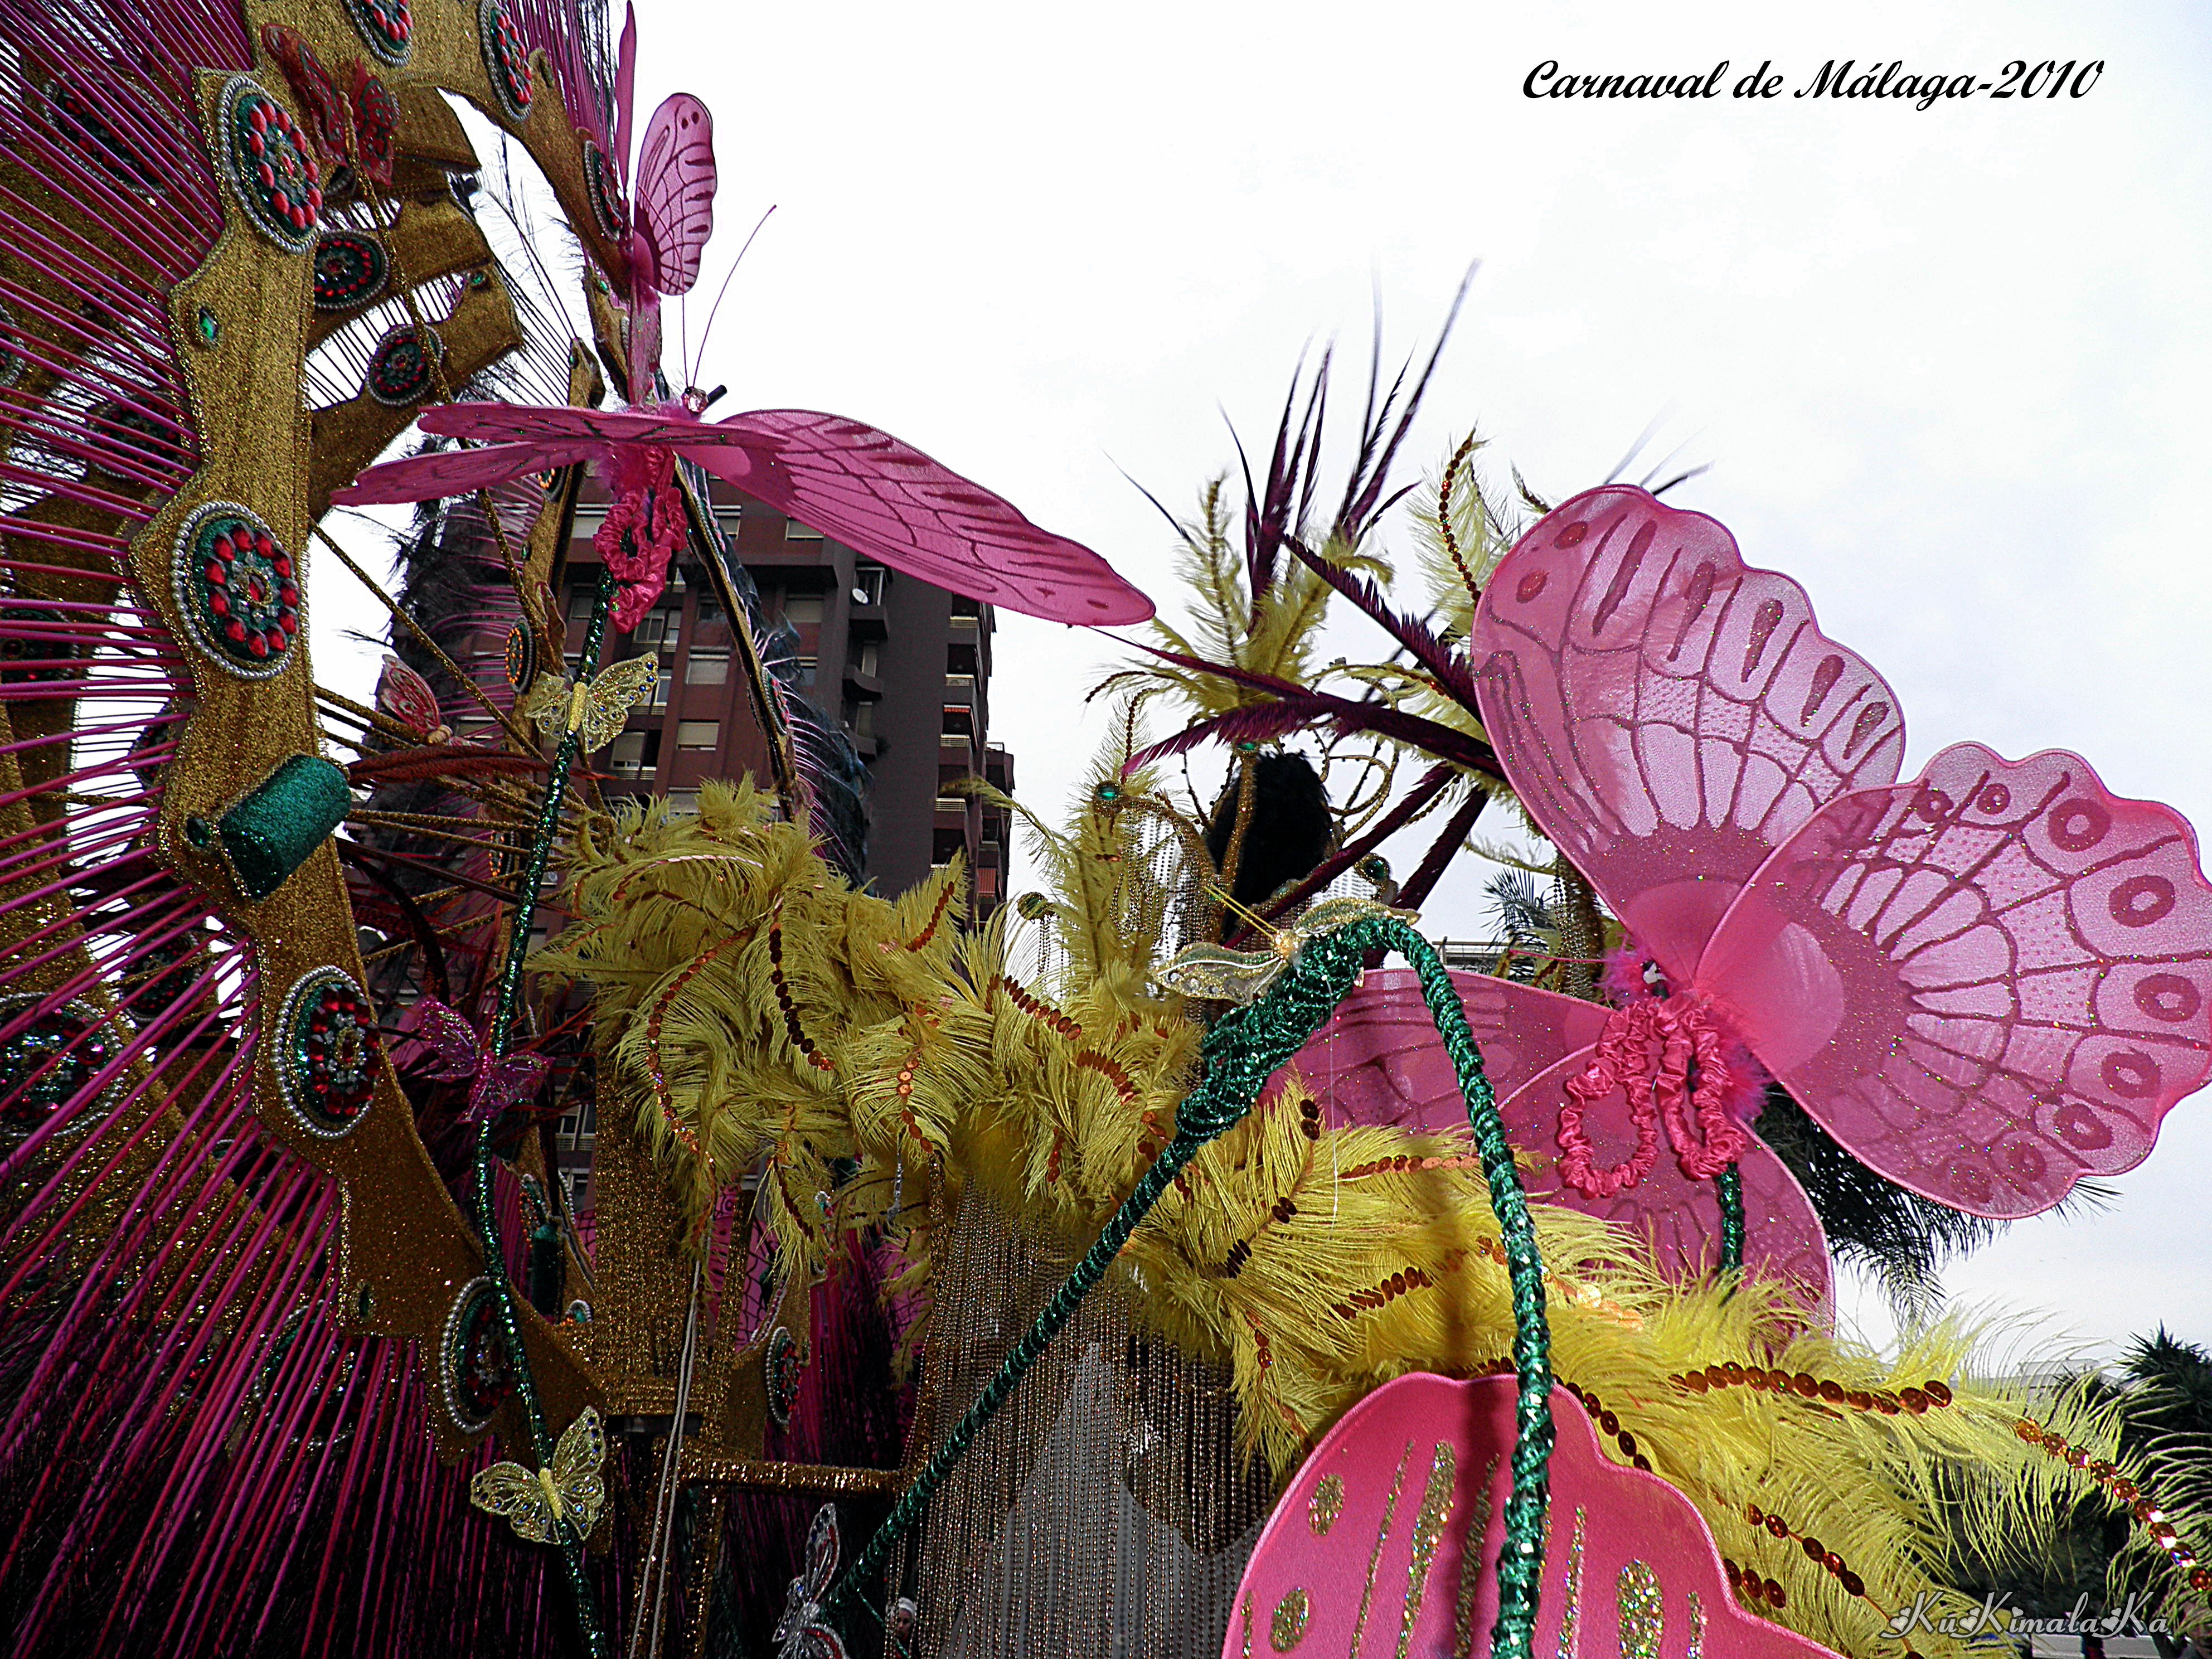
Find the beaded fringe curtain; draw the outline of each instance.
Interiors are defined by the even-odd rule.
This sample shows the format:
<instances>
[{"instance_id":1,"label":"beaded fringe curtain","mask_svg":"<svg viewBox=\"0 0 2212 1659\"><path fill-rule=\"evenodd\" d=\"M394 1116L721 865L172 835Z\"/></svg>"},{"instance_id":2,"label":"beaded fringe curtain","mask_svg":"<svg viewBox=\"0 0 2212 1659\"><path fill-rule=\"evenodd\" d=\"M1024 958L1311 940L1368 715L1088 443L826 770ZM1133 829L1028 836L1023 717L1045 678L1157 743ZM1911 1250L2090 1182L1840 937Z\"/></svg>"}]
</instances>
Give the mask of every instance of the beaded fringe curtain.
<instances>
[{"instance_id":1,"label":"beaded fringe curtain","mask_svg":"<svg viewBox=\"0 0 2212 1659\"><path fill-rule=\"evenodd\" d=\"M891 1582L919 1605L913 1659L1211 1659L1218 1651L1237 1584L1273 1500L1265 1474L1243 1468L1234 1449L1233 1405L1222 1375L1133 1331L1120 1301L1103 1285L1080 1309L962 1461L895 1558ZM1073 1264L1042 1257L972 1189L962 1206L937 1291L927 1358L939 1382L923 1443L941 1438L979 1392Z\"/></svg>"}]
</instances>

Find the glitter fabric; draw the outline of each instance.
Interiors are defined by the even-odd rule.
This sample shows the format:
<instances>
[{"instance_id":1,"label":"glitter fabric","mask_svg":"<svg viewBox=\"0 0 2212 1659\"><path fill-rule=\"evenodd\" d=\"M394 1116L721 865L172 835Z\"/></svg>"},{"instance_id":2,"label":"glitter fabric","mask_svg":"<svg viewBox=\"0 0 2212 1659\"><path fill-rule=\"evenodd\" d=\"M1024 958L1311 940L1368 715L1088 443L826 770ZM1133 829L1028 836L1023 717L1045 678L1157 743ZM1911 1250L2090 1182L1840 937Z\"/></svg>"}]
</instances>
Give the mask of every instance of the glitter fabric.
<instances>
[{"instance_id":1,"label":"glitter fabric","mask_svg":"<svg viewBox=\"0 0 2212 1659\"><path fill-rule=\"evenodd\" d=\"M1439 1544L1451 1513L1457 1468L1456 1453L1449 1441L1436 1443L1423 1498L1415 1518L1403 1616L1396 1650L1396 1659L1407 1659L1414 1629L1419 1620L1429 1579Z\"/></svg>"},{"instance_id":2,"label":"glitter fabric","mask_svg":"<svg viewBox=\"0 0 2212 1659\"><path fill-rule=\"evenodd\" d=\"M1305 1635L1310 1612L1310 1598L1304 1588L1294 1587L1279 1601L1273 1612L1270 1626L1270 1644L1276 1653L1288 1653L1296 1649Z\"/></svg>"},{"instance_id":3,"label":"glitter fabric","mask_svg":"<svg viewBox=\"0 0 2212 1659\"><path fill-rule=\"evenodd\" d=\"M330 837L354 804L343 770L319 756L296 755L282 763L256 789L221 816L215 836L223 860L245 896L254 902L270 897Z\"/></svg>"},{"instance_id":4,"label":"glitter fabric","mask_svg":"<svg viewBox=\"0 0 2212 1659\"><path fill-rule=\"evenodd\" d=\"M1689 1612L1689 1634L1682 1659L1704 1659L1704 1645L1706 1620L1703 1599L1696 1589L1687 1592L1687 1602Z\"/></svg>"},{"instance_id":5,"label":"glitter fabric","mask_svg":"<svg viewBox=\"0 0 2212 1659\"><path fill-rule=\"evenodd\" d=\"M1391 1532L1396 1508L1414 1443L1408 1439L1399 1459L1369 1559L1349 1650L1354 1659L1360 1654L1366 1626L1370 1613L1377 1571Z\"/></svg>"},{"instance_id":6,"label":"glitter fabric","mask_svg":"<svg viewBox=\"0 0 2212 1659\"><path fill-rule=\"evenodd\" d=\"M1332 1474L1323 1477L1309 1501L1308 1511L1310 1526L1316 1537L1324 1537L1342 1510L1345 1495L1344 1481L1340 1475Z\"/></svg>"},{"instance_id":7,"label":"glitter fabric","mask_svg":"<svg viewBox=\"0 0 2212 1659\"><path fill-rule=\"evenodd\" d=\"M1659 1659L1663 1626L1663 1597L1657 1575L1645 1561L1635 1559L1621 1568L1616 1585L1620 1659Z\"/></svg>"},{"instance_id":8,"label":"glitter fabric","mask_svg":"<svg viewBox=\"0 0 2212 1659\"><path fill-rule=\"evenodd\" d=\"M1562 1578L1564 1597L1563 1617L1557 1651L1558 1659L1579 1659L1582 1601L1585 1560L1586 1507L1577 1505L1566 1567Z\"/></svg>"}]
</instances>

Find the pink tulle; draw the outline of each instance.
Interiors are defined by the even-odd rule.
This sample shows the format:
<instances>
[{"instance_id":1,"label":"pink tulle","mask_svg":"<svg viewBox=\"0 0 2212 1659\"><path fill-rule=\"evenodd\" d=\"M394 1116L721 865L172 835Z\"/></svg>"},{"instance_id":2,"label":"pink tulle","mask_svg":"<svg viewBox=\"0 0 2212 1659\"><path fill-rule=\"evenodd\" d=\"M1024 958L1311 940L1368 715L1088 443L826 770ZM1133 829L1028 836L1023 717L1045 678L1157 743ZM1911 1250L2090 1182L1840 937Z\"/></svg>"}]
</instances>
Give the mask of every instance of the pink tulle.
<instances>
[{"instance_id":1,"label":"pink tulle","mask_svg":"<svg viewBox=\"0 0 2212 1659\"><path fill-rule=\"evenodd\" d=\"M616 632L629 632L644 618L664 590L667 563L688 533L680 496L672 485L674 455L670 450L642 445L615 445L593 469L614 497L605 520L593 537L593 546L620 585L614 601L611 625Z\"/></svg>"}]
</instances>

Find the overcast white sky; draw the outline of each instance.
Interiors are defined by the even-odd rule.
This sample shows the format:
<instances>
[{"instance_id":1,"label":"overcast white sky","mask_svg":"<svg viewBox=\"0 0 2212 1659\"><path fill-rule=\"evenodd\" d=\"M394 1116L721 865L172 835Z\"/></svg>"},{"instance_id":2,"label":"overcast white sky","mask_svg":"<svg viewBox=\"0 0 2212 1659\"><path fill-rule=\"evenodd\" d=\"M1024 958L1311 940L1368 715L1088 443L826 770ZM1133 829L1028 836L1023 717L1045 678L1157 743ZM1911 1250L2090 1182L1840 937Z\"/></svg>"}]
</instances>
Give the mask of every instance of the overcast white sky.
<instances>
[{"instance_id":1,"label":"overcast white sky","mask_svg":"<svg viewBox=\"0 0 2212 1659\"><path fill-rule=\"evenodd\" d=\"M1012 497L1038 521L1090 543L1171 609L1165 529L1117 467L1178 507L1232 457L1222 416L1264 438L1301 347L1335 334L1362 356L1375 289L1397 356L1425 343L1468 261L1484 261L1412 458L1417 472L1472 422L1554 500L1599 481L1649 422L1713 470L1670 497L1724 520L1753 562L1789 570L1810 590L1828 631L1863 652L1903 694L1913 769L1950 741L2079 749L2119 793L2161 798L2212 826L2203 470L2211 448L2212 17L2202 6L1774 5L1253 3L743 5L654 0L641 6L641 108L681 86L714 107L722 179L708 289L762 209L779 207L730 291L701 378L730 384L730 407L817 406L881 424ZM2090 1220L2029 1222L1949 1276L1963 1297L2052 1310L2081 1339L2107 1344L2159 1322L2212 1342L2212 1094L2182 1105L2115 1208ZM1551 103L1522 97L1523 76L1547 58L1573 72L1747 72L1768 58L1794 91L1832 57L1996 80L2009 58L2105 60L2102 79L2081 100L1945 102ZM999 635L993 732L1015 751L1021 795L1047 810L1065 799L1102 732L1080 696L1118 653L1109 641L1010 617ZM1482 932L1482 902L1468 880L1431 902L1431 932Z\"/></svg>"}]
</instances>

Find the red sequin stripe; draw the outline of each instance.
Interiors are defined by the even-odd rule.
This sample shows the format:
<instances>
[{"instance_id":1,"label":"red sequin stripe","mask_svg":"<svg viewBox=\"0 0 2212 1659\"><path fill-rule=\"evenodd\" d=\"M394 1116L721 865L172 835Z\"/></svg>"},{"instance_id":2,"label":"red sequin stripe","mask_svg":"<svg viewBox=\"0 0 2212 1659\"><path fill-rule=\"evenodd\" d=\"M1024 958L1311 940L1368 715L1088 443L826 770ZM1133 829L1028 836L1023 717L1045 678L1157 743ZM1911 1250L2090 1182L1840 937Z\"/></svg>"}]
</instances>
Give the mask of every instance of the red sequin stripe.
<instances>
[{"instance_id":1,"label":"red sequin stripe","mask_svg":"<svg viewBox=\"0 0 2212 1659\"><path fill-rule=\"evenodd\" d=\"M1084 1029L1075 1020L1031 995L1017 981L1009 975L1000 975L1000 982L1019 1007L1065 1037L1080 1039Z\"/></svg>"},{"instance_id":2,"label":"red sequin stripe","mask_svg":"<svg viewBox=\"0 0 2212 1659\"><path fill-rule=\"evenodd\" d=\"M835 1062L820 1054L804 1031L797 1015L796 1006L784 974L781 921L772 923L769 936L772 986L783 1017L789 1040L816 1069L828 1073L835 1069Z\"/></svg>"},{"instance_id":3,"label":"red sequin stripe","mask_svg":"<svg viewBox=\"0 0 2212 1659\"><path fill-rule=\"evenodd\" d=\"M929 922L919 936L906 944L905 948L910 951L919 951L928 945L936 933L953 896L952 886L948 883L940 893Z\"/></svg>"},{"instance_id":4,"label":"red sequin stripe","mask_svg":"<svg viewBox=\"0 0 2212 1659\"><path fill-rule=\"evenodd\" d=\"M2070 1445L2062 1436L2027 1417L2014 1425L2018 1438L2088 1474L2124 1505L2132 1518L2148 1533L2178 1571L2185 1573L2188 1584L2201 1594L2212 1595L2212 1572L2182 1540L2163 1510L2109 1462L2091 1457L2085 1449Z\"/></svg>"},{"instance_id":5,"label":"red sequin stripe","mask_svg":"<svg viewBox=\"0 0 2212 1659\"><path fill-rule=\"evenodd\" d=\"M1474 1154L1428 1156L1399 1155L1352 1167L1340 1172L1340 1179L1349 1180L1380 1174L1441 1169L1458 1170L1480 1167L1480 1159Z\"/></svg>"},{"instance_id":6,"label":"red sequin stripe","mask_svg":"<svg viewBox=\"0 0 2212 1659\"><path fill-rule=\"evenodd\" d=\"M1605 1406L1594 1390L1587 1390L1561 1377L1561 1384L1582 1403L1587 1413L1606 1435L1613 1439L1624 1455L1638 1468L1649 1471L1652 1465L1640 1448L1633 1433L1622 1425L1615 1413Z\"/></svg>"},{"instance_id":7,"label":"red sequin stripe","mask_svg":"<svg viewBox=\"0 0 2212 1659\"><path fill-rule=\"evenodd\" d=\"M1747 1367L1731 1362L1692 1370L1669 1378L1678 1387L1696 1395L1741 1384L1759 1391L1850 1407L1863 1411L1877 1411L1885 1415L1922 1414L1931 1407L1950 1407L1954 1397L1948 1385L1936 1378L1901 1391L1850 1389L1832 1379L1819 1379L1808 1373Z\"/></svg>"},{"instance_id":8,"label":"red sequin stripe","mask_svg":"<svg viewBox=\"0 0 2212 1659\"><path fill-rule=\"evenodd\" d=\"M1111 1083L1125 1105L1134 1106L1138 1099L1138 1091L1125 1070L1111 1060L1093 1051L1085 1050L1078 1054L1074 1062L1078 1067L1097 1072ZM1156 1115L1147 1113L1148 1120Z\"/></svg>"},{"instance_id":9,"label":"red sequin stripe","mask_svg":"<svg viewBox=\"0 0 2212 1659\"><path fill-rule=\"evenodd\" d=\"M915 1076L922 1055L922 1042L918 1040L903 1058L896 1075L894 1091L901 1103L900 1112L903 1126L921 1148L930 1150L930 1143L921 1129L911 1107ZM926 1011L917 1006L912 1011L919 1018L927 1020L930 1018Z\"/></svg>"},{"instance_id":10,"label":"red sequin stripe","mask_svg":"<svg viewBox=\"0 0 2212 1659\"><path fill-rule=\"evenodd\" d=\"M660 1036L665 1012L691 980L724 949L750 939L755 928L750 925L722 938L690 962L664 992L656 998L647 1023L648 1074L653 1086L656 1103L667 1127L683 1146L695 1156L704 1158L704 1151L695 1133L683 1122L673 1109L672 1095L664 1076L660 1054Z\"/></svg>"},{"instance_id":11,"label":"red sequin stripe","mask_svg":"<svg viewBox=\"0 0 2212 1659\"><path fill-rule=\"evenodd\" d=\"M1415 1290L1435 1287L1437 1281L1427 1271L1415 1265L1399 1270L1371 1288L1355 1292L1345 1301L1335 1304L1334 1311L1342 1318L1352 1319L1363 1311L1380 1309L1401 1296ZM1448 1273L1457 1270L1466 1253L1456 1249L1447 1254L1438 1265L1438 1272Z\"/></svg>"},{"instance_id":12,"label":"red sequin stripe","mask_svg":"<svg viewBox=\"0 0 2212 1659\"><path fill-rule=\"evenodd\" d=\"M1826 1548L1818 1539L1794 1529L1780 1516L1762 1510L1756 1504L1747 1504L1744 1512L1746 1522L1779 1540L1796 1541L1809 1560L1826 1571L1847 1594L1869 1604L1888 1626L1895 1622L1892 1613L1868 1592L1861 1575L1849 1567L1837 1553ZM1741 1600L1756 1607L1762 1601L1779 1611L1786 1606L1786 1597L1781 1585L1747 1565L1741 1567L1724 1557L1731 1588ZM1922 1659L1917 1650L1906 1647L1902 1659Z\"/></svg>"}]
</instances>

